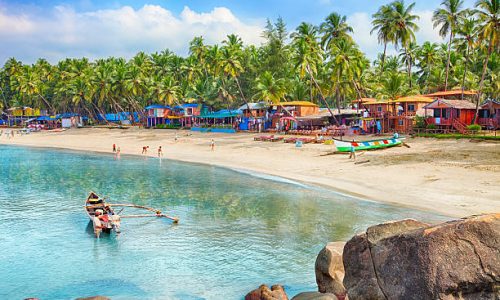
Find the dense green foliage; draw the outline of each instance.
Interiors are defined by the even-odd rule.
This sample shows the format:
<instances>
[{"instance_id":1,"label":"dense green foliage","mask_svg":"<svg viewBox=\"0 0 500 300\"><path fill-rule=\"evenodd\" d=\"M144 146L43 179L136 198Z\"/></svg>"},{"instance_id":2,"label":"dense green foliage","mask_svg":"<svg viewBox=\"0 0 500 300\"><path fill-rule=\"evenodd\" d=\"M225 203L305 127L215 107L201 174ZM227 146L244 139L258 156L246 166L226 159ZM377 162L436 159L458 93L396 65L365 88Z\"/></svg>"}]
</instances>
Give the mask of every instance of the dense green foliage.
<instances>
[{"instance_id":1,"label":"dense green foliage","mask_svg":"<svg viewBox=\"0 0 500 300\"><path fill-rule=\"evenodd\" d=\"M95 117L100 112L140 111L146 105L153 103L175 104L183 102L203 102L215 108L232 108L251 101L265 101L276 103L285 100L309 100L324 106L341 108L352 100L363 97L375 97L379 99L392 99L410 94L427 93L445 89L459 88L480 90L482 94L478 98L498 98L500 93L499 16L499 0L478 0L474 8L463 9L463 0L444 0L436 10L433 19L442 36L448 36L447 43L442 45L427 42L417 46L415 38L417 16L413 11L414 3L408 5L401 0L382 6L373 16L373 32L384 47L384 53L371 63L360 50L353 38L353 30L346 21L346 17L333 12L320 24L301 23L293 32L289 33L283 20L269 21L263 34L265 41L261 46L244 45L237 35L231 34L219 45L206 45L202 37L195 37L189 44L189 57L180 57L168 50L153 54L139 53L129 60L112 57L91 62L87 58L62 60L53 66L42 58L32 65L27 65L11 57L0 70L0 107L28 106L48 109L51 113L72 111ZM395 47L401 54L394 56L386 56L387 45Z\"/></svg>"}]
</instances>

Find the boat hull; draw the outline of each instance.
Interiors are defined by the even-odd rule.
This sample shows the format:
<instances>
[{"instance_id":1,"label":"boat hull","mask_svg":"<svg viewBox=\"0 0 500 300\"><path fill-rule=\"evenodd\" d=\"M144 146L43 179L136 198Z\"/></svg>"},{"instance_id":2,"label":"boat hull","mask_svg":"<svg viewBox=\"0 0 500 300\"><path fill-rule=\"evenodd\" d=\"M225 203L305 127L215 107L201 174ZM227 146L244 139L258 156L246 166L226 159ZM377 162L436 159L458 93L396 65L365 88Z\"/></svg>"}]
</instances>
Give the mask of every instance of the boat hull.
<instances>
[{"instance_id":1,"label":"boat hull","mask_svg":"<svg viewBox=\"0 0 500 300\"><path fill-rule=\"evenodd\" d=\"M335 140L334 143L338 152L350 152L353 145L355 151L364 150L369 150L385 148L397 146L402 144L402 141L400 139L393 138L389 139L383 139L367 141L354 141L354 142Z\"/></svg>"}]
</instances>

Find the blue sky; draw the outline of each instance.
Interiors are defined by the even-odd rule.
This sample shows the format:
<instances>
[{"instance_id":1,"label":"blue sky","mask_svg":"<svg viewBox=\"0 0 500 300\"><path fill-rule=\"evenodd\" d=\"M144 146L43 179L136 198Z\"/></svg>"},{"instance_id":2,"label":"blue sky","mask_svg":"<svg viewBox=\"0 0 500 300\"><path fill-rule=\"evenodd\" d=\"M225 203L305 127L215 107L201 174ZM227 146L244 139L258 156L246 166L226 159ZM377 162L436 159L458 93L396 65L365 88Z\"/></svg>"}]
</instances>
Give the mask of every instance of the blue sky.
<instances>
[{"instance_id":1,"label":"blue sky","mask_svg":"<svg viewBox=\"0 0 500 300\"><path fill-rule=\"evenodd\" d=\"M70 1L59 0L17 1L0 0L0 41L9 47L0 47L0 63L13 56L28 63L33 62L39 57L43 57L54 63L65 57L78 57L85 56L92 59L110 56L124 56L128 58L138 51L154 52L168 48L184 56L187 52L187 44L194 36L203 35L208 44L219 43L228 33L235 33L241 36L246 43L261 44L260 34L267 18L274 20L279 16L283 17L291 31L302 21L318 24L331 12L335 11L348 17L348 21L354 28L354 38L369 57L374 58L380 49L375 37L369 35L371 16L381 5L391 2L379 0L296 0L292 1L278 0L274 1L254 0L239 1L221 0L207 0L185 1L181 0L117 1L90 0ZM415 12L421 16L420 25L421 29L417 34L417 40L441 41L430 19L433 11L439 4L439 0L416 0ZM466 7L472 7L474 0L465 0Z\"/></svg>"}]
</instances>

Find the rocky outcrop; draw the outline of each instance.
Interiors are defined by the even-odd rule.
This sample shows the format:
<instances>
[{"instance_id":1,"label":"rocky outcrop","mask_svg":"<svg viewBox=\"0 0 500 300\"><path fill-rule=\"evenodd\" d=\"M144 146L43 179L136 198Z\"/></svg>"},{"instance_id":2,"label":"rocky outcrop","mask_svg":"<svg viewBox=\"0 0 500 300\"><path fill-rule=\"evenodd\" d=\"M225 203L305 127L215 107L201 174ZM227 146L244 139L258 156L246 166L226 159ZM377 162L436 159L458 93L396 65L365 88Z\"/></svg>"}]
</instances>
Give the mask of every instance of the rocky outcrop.
<instances>
[{"instance_id":1,"label":"rocky outcrop","mask_svg":"<svg viewBox=\"0 0 500 300\"><path fill-rule=\"evenodd\" d=\"M245 300L288 300L288 298L282 286L280 285L273 285L270 289L267 285L263 284L258 288L250 292L245 296Z\"/></svg>"},{"instance_id":2,"label":"rocky outcrop","mask_svg":"<svg viewBox=\"0 0 500 300\"><path fill-rule=\"evenodd\" d=\"M351 300L362 299L500 299L500 213L490 215L476 216L432 226L412 220L406 220L382 224L368 228L366 232L355 236L345 244L343 256L345 271L344 284Z\"/></svg>"},{"instance_id":3,"label":"rocky outcrop","mask_svg":"<svg viewBox=\"0 0 500 300\"><path fill-rule=\"evenodd\" d=\"M332 293L336 295L341 299L345 297L346 291L343 284L344 274L344 266L342 258L342 253L346 242L330 242L318 254L315 264L316 281L318 286L318 291L321 293Z\"/></svg>"},{"instance_id":4,"label":"rocky outcrop","mask_svg":"<svg viewBox=\"0 0 500 300\"><path fill-rule=\"evenodd\" d=\"M297 295L290 300L339 300L336 296L335 294L330 293L310 292L304 292Z\"/></svg>"},{"instance_id":5,"label":"rocky outcrop","mask_svg":"<svg viewBox=\"0 0 500 300\"><path fill-rule=\"evenodd\" d=\"M94 296L90 297L78 298L75 300L111 300L110 298L103 296Z\"/></svg>"}]
</instances>

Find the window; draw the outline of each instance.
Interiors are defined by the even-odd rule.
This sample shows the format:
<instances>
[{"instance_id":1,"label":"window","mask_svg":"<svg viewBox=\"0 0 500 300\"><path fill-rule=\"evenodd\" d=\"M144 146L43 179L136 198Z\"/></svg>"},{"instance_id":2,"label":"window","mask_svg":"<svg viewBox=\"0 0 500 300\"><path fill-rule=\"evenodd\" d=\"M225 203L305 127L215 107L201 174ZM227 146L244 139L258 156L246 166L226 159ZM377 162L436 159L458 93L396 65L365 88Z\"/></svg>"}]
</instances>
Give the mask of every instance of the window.
<instances>
[{"instance_id":1,"label":"window","mask_svg":"<svg viewBox=\"0 0 500 300\"><path fill-rule=\"evenodd\" d=\"M434 110L434 115L432 115L436 118L442 117L441 116L441 109L434 109L433 112Z\"/></svg>"},{"instance_id":2,"label":"window","mask_svg":"<svg viewBox=\"0 0 500 300\"><path fill-rule=\"evenodd\" d=\"M456 117L459 118L460 116L460 112L462 112L458 109L456 109Z\"/></svg>"},{"instance_id":3,"label":"window","mask_svg":"<svg viewBox=\"0 0 500 300\"><path fill-rule=\"evenodd\" d=\"M377 108L377 112L382 112L382 106L378 106Z\"/></svg>"},{"instance_id":4,"label":"window","mask_svg":"<svg viewBox=\"0 0 500 300\"><path fill-rule=\"evenodd\" d=\"M398 122L398 124L399 126L403 126L403 119L399 119Z\"/></svg>"},{"instance_id":5,"label":"window","mask_svg":"<svg viewBox=\"0 0 500 300\"><path fill-rule=\"evenodd\" d=\"M408 111L413 112L415 111L415 105L413 104L408 104Z\"/></svg>"}]
</instances>

